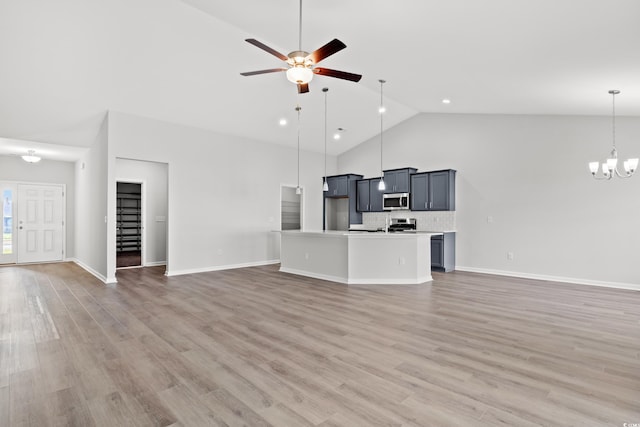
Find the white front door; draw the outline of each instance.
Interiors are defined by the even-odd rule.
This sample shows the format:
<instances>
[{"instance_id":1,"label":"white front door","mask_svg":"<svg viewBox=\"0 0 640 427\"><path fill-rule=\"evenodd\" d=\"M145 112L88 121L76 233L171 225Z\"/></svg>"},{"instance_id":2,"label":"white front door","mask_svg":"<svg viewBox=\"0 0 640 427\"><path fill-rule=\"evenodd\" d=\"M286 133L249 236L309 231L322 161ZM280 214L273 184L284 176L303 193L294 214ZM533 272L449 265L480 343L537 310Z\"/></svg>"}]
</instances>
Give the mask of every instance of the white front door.
<instances>
[{"instance_id":1,"label":"white front door","mask_svg":"<svg viewBox=\"0 0 640 427\"><path fill-rule=\"evenodd\" d=\"M11 263L15 263L17 251L16 224L14 220L16 216L16 185L12 183L0 182L0 193L1 201L0 206L2 210L0 212L0 224L2 235L2 241L0 249L0 264Z\"/></svg>"},{"instance_id":2,"label":"white front door","mask_svg":"<svg viewBox=\"0 0 640 427\"><path fill-rule=\"evenodd\" d=\"M64 218L64 194L62 185L44 185L18 184L18 193L17 228L18 242L17 263L26 263L58 261L63 260Z\"/></svg>"}]
</instances>

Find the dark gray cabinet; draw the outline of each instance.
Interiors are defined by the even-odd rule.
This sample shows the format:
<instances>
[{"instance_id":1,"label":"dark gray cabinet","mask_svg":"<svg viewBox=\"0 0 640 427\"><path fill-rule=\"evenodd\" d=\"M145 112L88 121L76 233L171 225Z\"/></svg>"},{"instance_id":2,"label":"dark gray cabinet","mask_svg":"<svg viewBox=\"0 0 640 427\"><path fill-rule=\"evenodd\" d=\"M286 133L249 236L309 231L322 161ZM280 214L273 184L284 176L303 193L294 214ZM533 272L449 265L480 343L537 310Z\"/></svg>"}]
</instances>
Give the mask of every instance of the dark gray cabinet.
<instances>
[{"instance_id":1,"label":"dark gray cabinet","mask_svg":"<svg viewBox=\"0 0 640 427\"><path fill-rule=\"evenodd\" d=\"M416 211L451 211L455 210L455 170L445 170L441 171L427 172L412 174L410 178L411 182L411 210Z\"/></svg>"},{"instance_id":2,"label":"dark gray cabinet","mask_svg":"<svg viewBox=\"0 0 640 427\"><path fill-rule=\"evenodd\" d=\"M383 212L383 191L379 190L378 187L380 182L380 178L372 178L357 181L357 199L356 210L359 212Z\"/></svg>"},{"instance_id":3,"label":"dark gray cabinet","mask_svg":"<svg viewBox=\"0 0 640 427\"><path fill-rule=\"evenodd\" d=\"M334 215L337 209L344 216L344 212L348 212L345 218L346 226L350 224L362 224L362 213L357 211L356 207L357 203L357 195L356 182L362 179L363 175L353 174L341 174L343 175L330 176L326 177L328 187L328 191L324 191L323 204L323 230L326 230L328 226L328 216Z\"/></svg>"},{"instance_id":4,"label":"dark gray cabinet","mask_svg":"<svg viewBox=\"0 0 640 427\"><path fill-rule=\"evenodd\" d=\"M328 191L325 192L325 197L348 197L348 181L349 177L346 175L341 176L337 176L327 177Z\"/></svg>"},{"instance_id":5,"label":"dark gray cabinet","mask_svg":"<svg viewBox=\"0 0 640 427\"><path fill-rule=\"evenodd\" d=\"M410 191L410 175L418 171L414 168L401 168L403 169L385 170L384 173L384 179L386 188L384 193L406 193Z\"/></svg>"},{"instance_id":6,"label":"dark gray cabinet","mask_svg":"<svg viewBox=\"0 0 640 427\"><path fill-rule=\"evenodd\" d=\"M455 233L445 233L442 235L436 236L432 236L431 241L431 266L432 270L448 272L455 270Z\"/></svg>"}]
</instances>

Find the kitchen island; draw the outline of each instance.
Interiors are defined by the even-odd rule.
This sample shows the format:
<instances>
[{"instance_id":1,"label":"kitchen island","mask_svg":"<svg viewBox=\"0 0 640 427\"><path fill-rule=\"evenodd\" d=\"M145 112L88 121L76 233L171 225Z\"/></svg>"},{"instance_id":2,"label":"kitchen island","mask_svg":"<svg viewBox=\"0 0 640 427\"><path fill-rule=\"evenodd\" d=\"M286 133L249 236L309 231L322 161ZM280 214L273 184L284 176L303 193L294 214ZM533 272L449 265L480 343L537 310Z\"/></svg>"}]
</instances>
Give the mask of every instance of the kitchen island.
<instances>
[{"instance_id":1,"label":"kitchen island","mask_svg":"<svg viewBox=\"0 0 640 427\"><path fill-rule=\"evenodd\" d=\"M327 231L281 231L281 264L280 271L300 275L347 284L417 284L432 281L430 243L431 236L442 234L425 232L403 233Z\"/></svg>"}]
</instances>

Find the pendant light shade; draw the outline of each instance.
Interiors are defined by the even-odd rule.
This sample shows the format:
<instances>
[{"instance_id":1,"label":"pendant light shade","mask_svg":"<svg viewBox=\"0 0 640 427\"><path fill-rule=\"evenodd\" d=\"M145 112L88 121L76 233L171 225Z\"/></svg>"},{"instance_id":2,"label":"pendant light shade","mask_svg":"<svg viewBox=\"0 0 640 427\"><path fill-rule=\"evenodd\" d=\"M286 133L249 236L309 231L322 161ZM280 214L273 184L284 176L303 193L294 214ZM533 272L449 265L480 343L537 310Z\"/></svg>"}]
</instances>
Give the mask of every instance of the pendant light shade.
<instances>
[{"instance_id":1,"label":"pendant light shade","mask_svg":"<svg viewBox=\"0 0 640 427\"><path fill-rule=\"evenodd\" d=\"M378 185L378 191L386 191L386 185L384 181L383 163L383 117L386 110L384 106L383 99L383 85L386 81L380 78L380 105L379 109L380 119L380 164L381 178Z\"/></svg>"}]
</instances>

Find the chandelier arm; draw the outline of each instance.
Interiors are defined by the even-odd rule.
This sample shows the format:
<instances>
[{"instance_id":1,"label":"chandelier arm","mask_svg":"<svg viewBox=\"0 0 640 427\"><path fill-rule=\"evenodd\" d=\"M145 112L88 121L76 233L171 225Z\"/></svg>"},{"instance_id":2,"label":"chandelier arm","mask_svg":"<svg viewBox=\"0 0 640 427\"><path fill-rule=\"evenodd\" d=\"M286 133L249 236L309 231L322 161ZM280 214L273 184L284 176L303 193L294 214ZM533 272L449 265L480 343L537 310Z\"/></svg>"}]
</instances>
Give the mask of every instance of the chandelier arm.
<instances>
[{"instance_id":1,"label":"chandelier arm","mask_svg":"<svg viewBox=\"0 0 640 427\"><path fill-rule=\"evenodd\" d=\"M621 174L616 167L614 170L614 173L620 178L630 178L636 172L625 172L625 174Z\"/></svg>"},{"instance_id":2,"label":"chandelier arm","mask_svg":"<svg viewBox=\"0 0 640 427\"><path fill-rule=\"evenodd\" d=\"M613 175L611 174L607 175L599 176L595 174L592 174L592 177L596 180L611 180Z\"/></svg>"}]
</instances>

